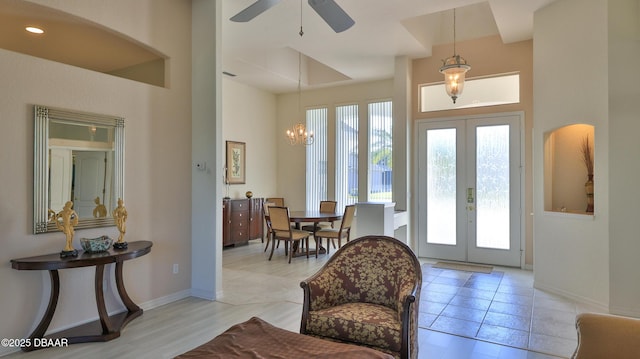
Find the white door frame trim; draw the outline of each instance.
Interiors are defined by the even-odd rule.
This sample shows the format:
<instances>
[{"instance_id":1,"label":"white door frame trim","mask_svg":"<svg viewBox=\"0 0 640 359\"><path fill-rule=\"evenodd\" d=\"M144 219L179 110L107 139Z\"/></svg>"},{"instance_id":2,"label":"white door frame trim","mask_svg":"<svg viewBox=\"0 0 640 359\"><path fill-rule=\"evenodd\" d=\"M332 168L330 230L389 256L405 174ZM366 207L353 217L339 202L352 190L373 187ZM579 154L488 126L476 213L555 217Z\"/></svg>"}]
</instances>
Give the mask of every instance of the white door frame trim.
<instances>
[{"instance_id":1,"label":"white door frame trim","mask_svg":"<svg viewBox=\"0 0 640 359\"><path fill-rule=\"evenodd\" d=\"M520 116L520 139L521 143L520 160L520 187L521 185L520 198L520 268L525 270L526 246L526 235L525 194L526 190L525 183L525 130L524 126L525 122L525 111L513 111L511 112L502 112L483 114L434 118L418 119L414 121L413 142L413 182L412 199L411 224L412 232L417 237L419 225L418 221L420 208L419 207L419 173L418 169L419 133L416 129L423 123L475 119L479 118L494 117ZM420 241L415 237L415 253L420 253Z\"/></svg>"}]
</instances>

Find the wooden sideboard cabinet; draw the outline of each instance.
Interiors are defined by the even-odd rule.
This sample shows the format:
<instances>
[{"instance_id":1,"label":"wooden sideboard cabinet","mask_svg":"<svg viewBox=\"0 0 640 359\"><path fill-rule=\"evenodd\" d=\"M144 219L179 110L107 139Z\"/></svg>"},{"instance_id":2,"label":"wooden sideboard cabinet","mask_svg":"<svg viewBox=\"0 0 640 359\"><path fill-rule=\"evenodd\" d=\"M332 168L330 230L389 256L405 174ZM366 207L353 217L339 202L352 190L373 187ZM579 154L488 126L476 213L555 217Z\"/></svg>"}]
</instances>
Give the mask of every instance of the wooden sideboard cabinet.
<instances>
[{"instance_id":1,"label":"wooden sideboard cabinet","mask_svg":"<svg viewBox=\"0 0 640 359\"><path fill-rule=\"evenodd\" d=\"M223 199L223 246L228 246L238 244L245 243L252 239L262 238L263 234L263 223L262 214L263 198L253 198L249 199Z\"/></svg>"}]
</instances>

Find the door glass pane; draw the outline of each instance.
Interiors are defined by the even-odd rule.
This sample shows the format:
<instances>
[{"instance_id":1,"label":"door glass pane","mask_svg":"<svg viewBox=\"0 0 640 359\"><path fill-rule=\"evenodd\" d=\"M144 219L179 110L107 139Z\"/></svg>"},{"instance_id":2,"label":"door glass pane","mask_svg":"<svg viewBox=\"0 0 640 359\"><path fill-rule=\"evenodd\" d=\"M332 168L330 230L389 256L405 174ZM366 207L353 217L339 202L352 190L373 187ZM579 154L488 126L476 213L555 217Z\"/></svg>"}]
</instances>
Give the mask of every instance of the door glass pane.
<instances>
[{"instance_id":1,"label":"door glass pane","mask_svg":"<svg viewBox=\"0 0 640 359\"><path fill-rule=\"evenodd\" d=\"M452 129L439 129L427 131L427 214L427 242L433 244L456 245L456 128Z\"/></svg>"},{"instance_id":2,"label":"door glass pane","mask_svg":"<svg viewBox=\"0 0 640 359\"><path fill-rule=\"evenodd\" d=\"M486 126L478 127L476 131L476 242L478 247L498 249L510 249L510 244L509 236L510 230L509 196L510 192L509 159L509 125L499 125L497 126Z\"/></svg>"}]
</instances>

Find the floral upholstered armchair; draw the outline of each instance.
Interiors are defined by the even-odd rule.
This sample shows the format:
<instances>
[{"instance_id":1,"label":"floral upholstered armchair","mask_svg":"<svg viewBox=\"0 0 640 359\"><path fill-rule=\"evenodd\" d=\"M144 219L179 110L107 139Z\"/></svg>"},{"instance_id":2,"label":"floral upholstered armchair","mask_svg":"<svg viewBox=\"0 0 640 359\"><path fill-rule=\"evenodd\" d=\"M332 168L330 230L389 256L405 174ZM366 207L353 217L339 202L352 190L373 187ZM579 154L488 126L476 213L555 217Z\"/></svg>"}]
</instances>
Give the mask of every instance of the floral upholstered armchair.
<instances>
[{"instance_id":1,"label":"floral upholstered armchair","mask_svg":"<svg viewBox=\"0 0 640 359\"><path fill-rule=\"evenodd\" d=\"M420 265L415 255L407 245L393 238L384 236L367 236L350 241L338 250L318 272L300 284L304 291L304 301L300 333L335 341L367 346L393 355L397 358L417 358L418 352L417 335L419 299L422 281L422 275Z\"/></svg>"}]
</instances>

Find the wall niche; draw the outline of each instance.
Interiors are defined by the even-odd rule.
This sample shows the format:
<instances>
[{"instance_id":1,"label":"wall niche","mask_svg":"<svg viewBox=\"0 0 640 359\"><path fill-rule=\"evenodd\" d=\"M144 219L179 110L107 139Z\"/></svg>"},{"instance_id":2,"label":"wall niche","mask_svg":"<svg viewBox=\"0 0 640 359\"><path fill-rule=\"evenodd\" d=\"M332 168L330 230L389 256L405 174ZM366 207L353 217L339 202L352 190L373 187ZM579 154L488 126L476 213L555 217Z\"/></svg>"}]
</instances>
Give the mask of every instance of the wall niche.
<instances>
[{"instance_id":1,"label":"wall niche","mask_svg":"<svg viewBox=\"0 0 640 359\"><path fill-rule=\"evenodd\" d=\"M550 212L559 212L588 215L593 215L594 201L595 197L593 193L593 182L588 186L589 175L587 165L589 157L591 166L591 179L593 179L594 137L594 126L585 124L572 124L545 133L544 140L544 187L545 191L544 210ZM587 196L590 191L592 196Z\"/></svg>"}]
</instances>

